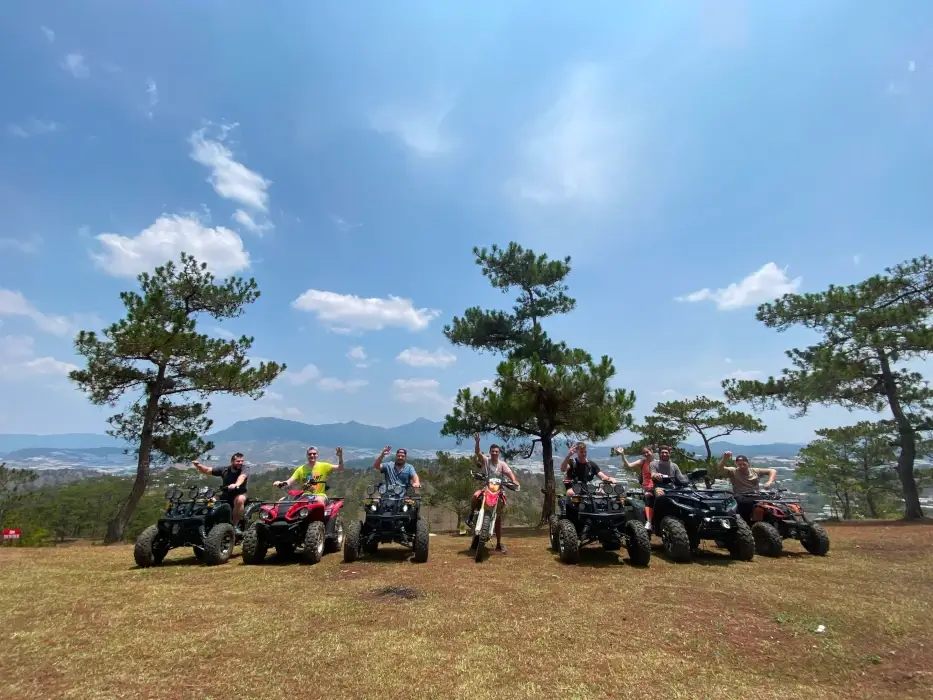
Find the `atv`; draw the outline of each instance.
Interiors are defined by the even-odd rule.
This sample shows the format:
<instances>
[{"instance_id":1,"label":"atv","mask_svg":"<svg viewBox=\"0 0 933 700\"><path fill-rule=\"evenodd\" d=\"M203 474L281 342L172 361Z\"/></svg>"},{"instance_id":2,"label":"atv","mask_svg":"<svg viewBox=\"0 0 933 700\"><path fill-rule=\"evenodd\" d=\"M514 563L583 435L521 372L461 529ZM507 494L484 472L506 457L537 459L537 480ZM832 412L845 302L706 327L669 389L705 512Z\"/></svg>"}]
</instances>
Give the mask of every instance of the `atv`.
<instances>
[{"instance_id":1,"label":"atv","mask_svg":"<svg viewBox=\"0 0 933 700\"><path fill-rule=\"evenodd\" d=\"M468 529L473 529L473 536L470 549L474 551L474 559L477 563L481 562L486 545L495 529L497 519L501 518L505 500L504 496L501 492L502 486L514 491L521 488L505 476L488 476L483 473L475 472L473 478L485 482L480 494L480 507L472 512L468 522Z\"/></svg>"},{"instance_id":2,"label":"atv","mask_svg":"<svg viewBox=\"0 0 933 700\"><path fill-rule=\"evenodd\" d=\"M252 521L244 534L242 550L243 563L249 565L258 564L263 561L270 546L274 548L279 556L290 556L299 552L306 563L317 564L324 554L338 552L344 543L344 528L340 511L344 503L343 499L309 492L312 486L327 484L312 477L305 481L303 488L289 490L288 495L275 502L261 504L258 508L258 518Z\"/></svg>"},{"instance_id":3,"label":"atv","mask_svg":"<svg viewBox=\"0 0 933 700\"><path fill-rule=\"evenodd\" d=\"M397 483L379 486L373 485L368 488L364 504L365 520L349 522L344 543L344 562L350 563L357 560L362 552L371 555L376 553L380 544L393 542L413 550L415 563L425 563L429 558L429 529L427 520L420 515L421 497L413 487L406 488Z\"/></svg>"},{"instance_id":4,"label":"atv","mask_svg":"<svg viewBox=\"0 0 933 700\"><path fill-rule=\"evenodd\" d=\"M607 482L595 485L577 481L572 484L573 495L562 499L561 516L553 515L549 523L551 549L559 553L561 562L572 565L579 561L580 548L593 542L600 542L606 551L618 551L624 543L633 565L648 566L651 557L650 536L646 529L644 510L627 492L624 486Z\"/></svg>"},{"instance_id":5,"label":"atv","mask_svg":"<svg viewBox=\"0 0 933 700\"><path fill-rule=\"evenodd\" d=\"M671 477L656 478L664 488L663 495L657 495L653 506L652 527L654 532L660 535L666 553L673 561L689 561L698 550L702 540L714 540L718 546L728 549L733 559L749 561L755 557L755 540L747 523L736 513L737 503L731 491L720 489L698 489L696 483L707 476L708 470L700 468L687 474L689 485L674 485Z\"/></svg>"},{"instance_id":6,"label":"atv","mask_svg":"<svg viewBox=\"0 0 933 700\"><path fill-rule=\"evenodd\" d=\"M798 539L809 554L824 556L828 553L830 544L828 535L822 525L811 521L806 517L799 500L786 497L787 488L776 488L770 491L762 491L752 509L748 523L753 534L757 553L764 556L777 557L782 553L784 539Z\"/></svg>"},{"instance_id":7,"label":"atv","mask_svg":"<svg viewBox=\"0 0 933 700\"><path fill-rule=\"evenodd\" d=\"M232 511L231 505L221 498L226 494L223 488L213 489L209 486L194 485L187 486L187 499L184 498L184 491L170 485L165 494L167 502L165 512L156 525L149 526L136 539L134 549L134 560L141 569L161 564L168 552L175 548L191 546L197 558L208 565L220 565L228 561L235 545L237 533L231 521Z\"/></svg>"}]
</instances>

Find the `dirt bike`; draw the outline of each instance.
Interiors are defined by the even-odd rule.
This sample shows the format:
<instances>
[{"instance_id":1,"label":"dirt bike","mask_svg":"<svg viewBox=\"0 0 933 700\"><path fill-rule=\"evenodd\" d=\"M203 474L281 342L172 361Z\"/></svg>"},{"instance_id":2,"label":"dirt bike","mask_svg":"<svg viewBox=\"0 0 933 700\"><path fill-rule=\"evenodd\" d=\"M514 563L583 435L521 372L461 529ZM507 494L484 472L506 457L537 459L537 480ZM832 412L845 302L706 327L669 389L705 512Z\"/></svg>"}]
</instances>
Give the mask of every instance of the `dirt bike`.
<instances>
[{"instance_id":1,"label":"dirt bike","mask_svg":"<svg viewBox=\"0 0 933 700\"><path fill-rule=\"evenodd\" d=\"M497 519L501 517L501 513L505 503L504 495L501 491L502 486L514 491L519 490L519 486L504 476L488 476L480 472L473 474L474 478L485 482L480 494L479 509L472 512L470 519L470 523L473 534L471 549L475 550L474 558L476 562L480 562L489 539L494 532Z\"/></svg>"}]
</instances>

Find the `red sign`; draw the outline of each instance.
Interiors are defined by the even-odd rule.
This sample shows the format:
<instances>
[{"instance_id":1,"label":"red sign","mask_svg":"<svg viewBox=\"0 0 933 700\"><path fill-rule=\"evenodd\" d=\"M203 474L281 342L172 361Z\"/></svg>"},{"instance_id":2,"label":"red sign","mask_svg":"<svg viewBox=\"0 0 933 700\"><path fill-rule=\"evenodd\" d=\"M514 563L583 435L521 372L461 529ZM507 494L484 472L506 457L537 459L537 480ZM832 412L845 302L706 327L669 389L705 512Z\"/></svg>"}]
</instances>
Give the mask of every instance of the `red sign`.
<instances>
[{"instance_id":1,"label":"red sign","mask_svg":"<svg viewBox=\"0 0 933 700\"><path fill-rule=\"evenodd\" d=\"M21 536L21 529L3 529L3 540L19 540Z\"/></svg>"}]
</instances>

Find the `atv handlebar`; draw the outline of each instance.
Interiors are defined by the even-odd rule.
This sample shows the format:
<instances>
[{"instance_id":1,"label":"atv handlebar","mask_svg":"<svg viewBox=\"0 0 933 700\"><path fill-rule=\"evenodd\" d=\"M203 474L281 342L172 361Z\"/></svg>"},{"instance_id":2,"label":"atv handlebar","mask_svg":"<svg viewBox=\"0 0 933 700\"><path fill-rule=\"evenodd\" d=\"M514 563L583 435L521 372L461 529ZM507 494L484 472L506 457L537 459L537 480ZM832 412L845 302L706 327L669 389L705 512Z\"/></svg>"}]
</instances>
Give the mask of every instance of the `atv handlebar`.
<instances>
[{"instance_id":1,"label":"atv handlebar","mask_svg":"<svg viewBox=\"0 0 933 700\"><path fill-rule=\"evenodd\" d=\"M509 489L515 491L520 491L520 485L503 476L504 477L492 477L495 478L499 478L504 486ZM480 472L474 472L473 475L475 480L488 481L488 477Z\"/></svg>"}]
</instances>

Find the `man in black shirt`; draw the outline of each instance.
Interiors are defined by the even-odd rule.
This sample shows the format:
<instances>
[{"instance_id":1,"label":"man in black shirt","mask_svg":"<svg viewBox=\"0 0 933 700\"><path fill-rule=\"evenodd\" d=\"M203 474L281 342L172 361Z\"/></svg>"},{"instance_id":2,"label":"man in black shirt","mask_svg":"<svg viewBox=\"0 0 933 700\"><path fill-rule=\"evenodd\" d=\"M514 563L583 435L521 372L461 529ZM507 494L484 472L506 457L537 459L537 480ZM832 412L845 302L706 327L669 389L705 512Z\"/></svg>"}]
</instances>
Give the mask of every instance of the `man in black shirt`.
<instances>
[{"instance_id":1,"label":"man in black shirt","mask_svg":"<svg viewBox=\"0 0 933 700\"><path fill-rule=\"evenodd\" d=\"M561 464L561 471L565 474L564 481L567 496L573 496L572 484L576 481L587 483L596 478L615 484L616 480L602 472L597 463L587 460L587 447L585 443L579 442L571 447Z\"/></svg>"},{"instance_id":2,"label":"man in black shirt","mask_svg":"<svg viewBox=\"0 0 933 700\"><path fill-rule=\"evenodd\" d=\"M237 452L231 458L229 466L217 466L213 467L205 466L196 460L192 463L198 471L206 475L217 476L221 477L222 483L226 490L223 499L231 504L233 510L232 519L233 524L237 528L243 513L247 496L247 482L249 474L249 468L245 464L244 454Z\"/></svg>"}]
</instances>

